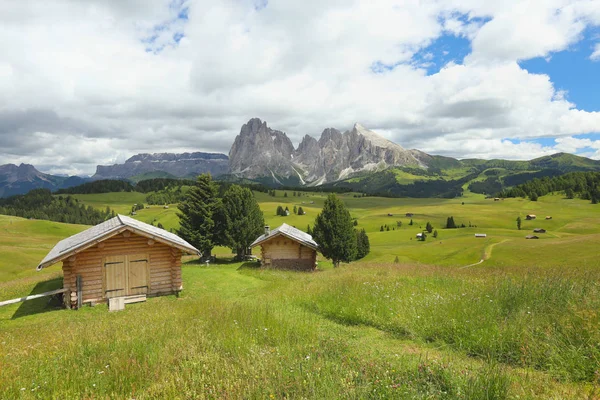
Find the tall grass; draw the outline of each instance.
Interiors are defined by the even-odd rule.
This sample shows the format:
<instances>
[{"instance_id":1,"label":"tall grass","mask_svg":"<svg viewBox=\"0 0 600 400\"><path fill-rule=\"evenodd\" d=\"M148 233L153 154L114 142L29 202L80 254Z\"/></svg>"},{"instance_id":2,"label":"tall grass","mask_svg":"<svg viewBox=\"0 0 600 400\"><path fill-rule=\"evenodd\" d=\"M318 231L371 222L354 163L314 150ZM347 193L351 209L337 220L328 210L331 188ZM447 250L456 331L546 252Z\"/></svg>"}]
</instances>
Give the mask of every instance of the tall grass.
<instances>
[{"instance_id":1,"label":"tall grass","mask_svg":"<svg viewBox=\"0 0 600 400\"><path fill-rule=\"evenodd\" d=\"M341 323L370 325L401 337L444 344L469 355L515 366L529 367L548 372L556 378L571 381L599 382L600 366L600 287L597 273L590 272L578 274L551 270L538 270L519 276L508 274L485 276L486 272L472 273L426 268L420 271L391 267L379 271L371 266L368 273L361 268L352 268L345 271L333 282L313 282L313 293L308 299L300 300L306 308Z\"/></svg>"},{"instance_id":2,"label":"tall grass","mask_svg":"<svg viewBox=\"0 0 600 400\"><path fill-rule=\"evenodd\" d=\"M505 372L498 369L491 375L486 365L467 367L435 359L430 361L411 354L377 354L353 344L342 331L313 313L294 307L283 299L281 303L246 301L230 301L214 295L152 299L150 303L130 306L122 313L108 314L105 307L59 312L60 323L45 315L44 321L28 321L17 323L9 330L0 328L0 393L2 398L186 398L253 399L276 398L400 398L473 398L503 399L508 397L509 379ZM486 397L478 396L486 389Z\"/></svg>"}]
</instances>

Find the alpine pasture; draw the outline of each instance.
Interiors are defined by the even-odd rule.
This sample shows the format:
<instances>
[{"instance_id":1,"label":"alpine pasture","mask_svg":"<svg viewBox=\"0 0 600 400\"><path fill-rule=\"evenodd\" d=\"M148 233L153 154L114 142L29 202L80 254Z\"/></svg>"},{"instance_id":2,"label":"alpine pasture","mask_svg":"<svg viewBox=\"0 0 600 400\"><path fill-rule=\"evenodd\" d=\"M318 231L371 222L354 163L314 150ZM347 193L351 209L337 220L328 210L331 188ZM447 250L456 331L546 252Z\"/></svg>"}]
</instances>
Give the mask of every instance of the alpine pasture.
<instances>
[{"instance_id":1,"label":"alpine pasture","mask_svg":"<svg viewBox=\"0 0 600 400\"><path fill-rule=\"evenodd\" d=\"M498 201L469 193L458 199L396 199L358 196L352 193L340 195L360 227L369 233L371 253L362 260L334 268L320 257L318 272L308 273L259 269L254 262L234 263L229 249L215 248L218 261L207 266L190 257L183 268L183 295L153 298L117 313L108 313L105 304L73 311L60 309L45 298L0 308L0 398L404 398L491 399L518 398L597 398L600 394L600 266L596 251L600 238L600 208L586 200L566 199L560 193L541 197L536 203L523 198ZM56 242L87 227L0 216L0 301L61 287L60 265L35 272L35 266ZM313 222L327 195L276 191L276 196L254 193L272 229L284 222L304 230ZM124 213L145 199L139 193L76 195L85 204ZM178 222L176 205L156 206L137 211L136 219L175 230ZM415 234L423 232L428 221L438 233L437 239L428 233L425 241L418 241ZM547 229L537 241L524 239L535 228ZM448 216L466 228L443 229ZM291 215L284 217L274 215L278 205L289 208ZM307 215L294 215L293 206L302 207ZM537 214L537 220L525 221L526 214ZM518 215L523 219L520 231L515 224ZM475 233L486 233L486 238L474 238Z\"/></svg>"}]
</instances>

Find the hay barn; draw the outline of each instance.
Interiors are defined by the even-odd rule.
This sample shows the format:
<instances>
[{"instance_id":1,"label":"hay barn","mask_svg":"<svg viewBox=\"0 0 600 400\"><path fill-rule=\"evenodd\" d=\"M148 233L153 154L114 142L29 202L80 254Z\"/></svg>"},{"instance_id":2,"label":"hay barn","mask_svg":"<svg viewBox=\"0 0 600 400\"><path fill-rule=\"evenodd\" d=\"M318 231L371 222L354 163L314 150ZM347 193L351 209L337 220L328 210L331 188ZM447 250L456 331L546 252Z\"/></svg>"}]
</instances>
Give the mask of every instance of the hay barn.
<instances>
[{"instance_id":1,"label":"hay barn","mask_svg":"<svg viewBox=\"0 0 600 400\"><path fill-rule=\"evenodd\" d=\"M535 233L546 233L546 230L542 228L536 228L532 231Z\"/></svg>"},{"instance_id":2,"label":"hay barn","mask_svg":"<svg viewBox=\"0 0 600 400\"><path fill-rule=\"evenodd\" d=\"M36 269L40 270L62 261L64 279L63 284L68 291L64 294L66 307L76 308L85 303L93 304L106 302L114 298L122 299L123 304L146 300L146 297L167 294L175 294L182 290L181 265L182 254L199 254L199 251L184 240L167 231L122 215L113 218L59 242L42 261Z\"/></svg>"},{"instance_id":3,"label":"hay barn","mask_svg":"<svg viewBox=\"0 0 600 400\"><path fill-rule=\"evenodd\" d=\"M261 245L261 262L263 266L268 267L287 269L306 270L313 270L316 266L318 244L313 240L312 236L306 233L284 223L279 227L271 231L267 225L265 228L265 233L258 238L252 243L251 248Z\"/></svg>"},{"instance_id":4,"label":"hay barn","mask_svg":"<svg viewBox=\"0 0 600 400\"><path fill-rule=\"evenodd\" d=\"M534 220L536 219L536 215L534 214L530 214L526 216L526 220Z\"/></svg>"}]
</instances>

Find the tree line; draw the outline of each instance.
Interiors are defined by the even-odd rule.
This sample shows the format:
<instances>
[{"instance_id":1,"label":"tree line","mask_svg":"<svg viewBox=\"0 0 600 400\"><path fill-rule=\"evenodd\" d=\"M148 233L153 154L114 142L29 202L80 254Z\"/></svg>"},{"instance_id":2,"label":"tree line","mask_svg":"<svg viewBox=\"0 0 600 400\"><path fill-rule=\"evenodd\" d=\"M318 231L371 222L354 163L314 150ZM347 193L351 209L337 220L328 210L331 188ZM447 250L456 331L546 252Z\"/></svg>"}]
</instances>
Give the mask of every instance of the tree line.
<instances>
[{"instance_id":1,"label":"tree line","mask_svg":"<svg viewBox=\"0 0 600 400\"><path fill-rule=\"evenodd\" d=\"M8 198L0 199L0 214L37 219L76 224L95 225L115 216L115 212L108 207L103 211L95 209L90 206L86 206L71 196L53 196L49 189L34 189L24 195L13 196Z\"/></svg>"},{"instance_id":2,"label":"tree line","mask_svg":"<svg viewBox=\"0 0 600 400\"><path fill-rule=\"evenodd\" d=\"M187 192L179 205L180 227L177 234L200 250L205 258L209 258L214 247L219 245L229 247L236 255L239 260L247 255L250 244L263 232L264 224L264 217L251 190L231 183L223 193L219 193L219 186L208 173L198 177L194 185Z\"/></svg>"},{"instance_id":3,"label":"tree line","mask_svg":"<svg viewBox=\"0 0 600 400\"><path fill-rule=\"evenodd\" d=\"M204 258L209 258L215 245L229 247L239 260L248 254L249 245L264 232L264 216L251 190L234 184L229 186L227 190L220 195L217 185L207 173L198 177L195 185L189 189L179 207L180 228L177 233L184 239L201 251ZM317 215L313 229L307 229L318 244L323 255L331 259L336 267L342 262L349 262L366 256L370 250L368 237L364 229L357 231L349 212L341 200L331 193L325 202L322 212Z\"/></svg>"},{"instance_id":4,"label":"tree line","mask_svg":"<svg viewBox=\"0 0 600 400\"><path fill-rule=\"evenodd\" d=\"M528 197L534 201L539 197L554 192L564 191L566 198L571 198L578 197L585 200L590 200L593 204L597 204L600 199L600 172L573 172L558 176L550 177L536 178L530 181L502 191L498 193L498 197Z\"/></svg>"}]
</instances>

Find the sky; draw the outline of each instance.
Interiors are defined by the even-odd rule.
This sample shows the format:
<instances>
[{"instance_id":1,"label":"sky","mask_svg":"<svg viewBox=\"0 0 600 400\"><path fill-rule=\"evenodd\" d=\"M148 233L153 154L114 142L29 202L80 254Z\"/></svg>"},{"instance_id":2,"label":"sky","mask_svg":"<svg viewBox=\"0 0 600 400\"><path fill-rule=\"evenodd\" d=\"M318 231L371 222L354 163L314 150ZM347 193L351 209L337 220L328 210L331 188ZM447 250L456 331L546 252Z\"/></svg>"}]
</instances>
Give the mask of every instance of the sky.
<instances>
[{"instance_id":1,"label":"sky","mask_svg":"<svg viewBox=\"0 0 600 400\"><path fill-rule=\"evenodd\" d=\"M138 153L201 151L227 153L242 125L254 116L266 121L270 127L286 132L296 146L306 133L317 138L325 128L350 129L356 121L404 147L457 158L486 158L529 159L558 152L569 152L600 160L600 0L302 0L52 0L0 1L0 163L30 163L46 173L92 175L97 165L117 164Z\"/></svg>"}]
</instances>

